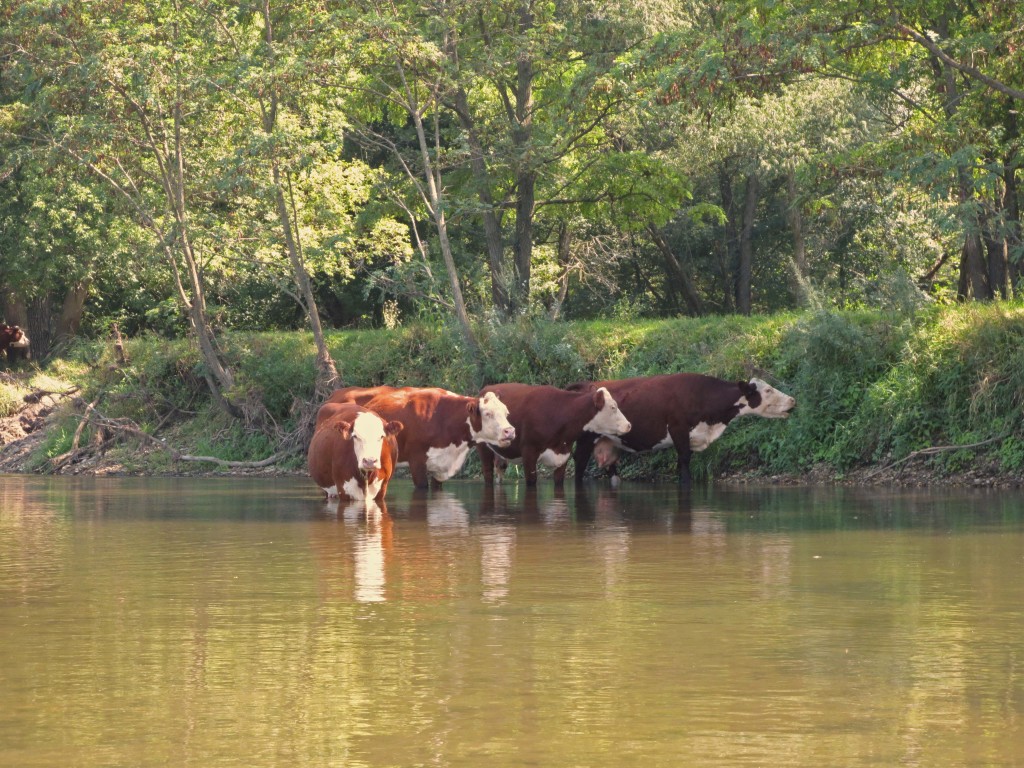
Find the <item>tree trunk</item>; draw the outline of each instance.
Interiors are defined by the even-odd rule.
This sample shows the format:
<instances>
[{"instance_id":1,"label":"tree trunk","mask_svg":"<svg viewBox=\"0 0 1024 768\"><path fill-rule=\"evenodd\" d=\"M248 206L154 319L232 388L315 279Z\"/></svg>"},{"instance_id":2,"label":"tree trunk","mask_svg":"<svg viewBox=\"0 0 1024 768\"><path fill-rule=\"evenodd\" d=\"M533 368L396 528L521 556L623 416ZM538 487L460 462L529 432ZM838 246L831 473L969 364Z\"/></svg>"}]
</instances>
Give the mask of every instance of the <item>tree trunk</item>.
<instances>
[{"instance_id":1,"label":"tree trunk","mask_svg":"<svg viewBox=\"0 0 1024 768\"><path fill-rule=\"evenodd\" d=\"M483 224L491 282L491 294L493 303L503 317L509 317L511 308L509 288L507 284L504 266L504 248L500 222L493 198L489 173L486 165L484 149L477 132L475 123L470 112L468 97L464 89L460 85L455 94L455 112L466 134L470 151L470 167L474 177L482 209L481 216Z\"/></svg>"},{"instance_id":2,"label":"tree trunk","mask_svg":"<svg viewBox=\"0 0 1024 768\"><path fill-rule=\"evenodd\" d=\"M284 243L300 298L310 324L317 352L315 386L315 401L325 400L338 383L339 375L326 343L317 305L309 276L305 266L298 235L298 221L293 222L284 192L281 168L275 156L271 161L271 173L278 216L282 229ZM264 132L270 137L275 129L278 110L278 94L272 94L267 105L262 104ZM274 42L274 27L271 16L269 0L264 0L263 6L264 26L264 37L268 51L272 51Z\"/></svg>"},{"instance_id":3,"label":"tree trunk","mask_svg":"<svg viewBox=\"0 0 1024 768\"><path fill-rule=\"evenodd\" d=\"M988 267L987 282L992 298L1001 298L1006 299L1010 297L1008 247L1007 239L994 230L993 222L988 222L985 230L984 241ZM994 220L999 221L1001 217L997 214Z\"/></svg>"},{"instance_id":4,"label":"tree trunk","mask_svg":"<svg viewBox=\"0 0 1024 768\"><path fill-rule=\"evenodd\" d=\"M722 281L723 304L726 311L732 311L735 305L734 276L740 260L738 248L739 240L736 223L735 201L733 187L732 169L727 160L720 165L718 174L719 188L723 211L725 212L725 220L723 230L723 261L721 273Z\"/></svg>"},{"instance_id":5,"label":"tree trunk","mask_svg":"<svg viewBox=\"0 0 1024 768\"><path fill-rule=\"evenodd\" d=\"M786 175L787 198L787 216L791 230L793 245L791 292L794 301L799 305L806 304L809 298L807 287L807 263L805 239L803 229L803 217L797 187L795 169L790 169Z\"/></svg>"},{"instance_id":6,"label":"tree trunk","mask_svg":"<svg viewBox=\"0 0 1024 768\"><path fill-rule=\"evenodd\" d=\"M37 361L41 361L52 351L56 340L56 333L57 319L54 315L52 298L48 295L44 295L23 303L24 311L24 322L19 324L30 338L30 356Z\"/></svg>"},{"instance_id":7,"label":"tree trunk","mask_svg":"<svg viewBox=\"0 0 1024 768\"><path fill-rule=\"evenodd\" d=\"M521 312L527 309L529 305L532 259L533 235L533 219L535 211L537 177L532 156L533 81L535 76L532 58L524 52L517 61L516 97L512 135L518 161L516 176L516 214L514 248L515 286L512 310ZM521 0L518 32L524 36L535 27L531 4L528 0Z\"/></svg>"},{"instance_id":8,"label":"tree trunk","mask_svg":"<svg viewBox=\"0 0 1024 768\"><path fill-rule=\"evenodd\" d=\"M563 221L559 226L559 232L557 248L557 257L561 272L559 279L559 288L550 310L550 318L555 321L559 318L564 303L567 297L571 262L571 247L572 237L571 230L567 223Z\"/></svg>"},{"instance_id":9,"label":"tree trunk","mask_svg":"<svg viewBox=\"0 0 1024 768\"><path fill-rule=\"evenodd\" d=\"M739 264L737 272L736 306L739 313L745 315L750 315L752 306L751 287L752 281L753 231L759 192L759 183L756 174L751 173L747 179L740 234L739 253Z\"/></svg>"},{"instance_id":10,"label":"tree trunk","mask_svg":"<svg viewBox=\"0 0 1024 768\"><path fill-rule=\"evenodd\" d=\"M536 175L531 172L524 172L519 176L517 186L515 239L514 243L516 284L513 305L513 312L524 312L529 306L531 275L533 238L533 219L535 203L535 193Z\"/></svg>"},{"instance_id":11,"label":"tree trunk","mask_svg":"<svg viewBox=\"0 0 1024 768\"><path fill-rule=\"evenodd\" d=\"M327 346L319 313L308 272L306 271L299 244L295 235L281 183L280 170L277 161L272 161L272 175L275 187L275 198L279 217L282 227L286 248L293 274L312 332L317 351L315 387L315 399L318 401L326 399L337 385L339 375L332 357Z\"/></svg>"},{"instance_id":12,"label":"tree trunk","mask_svg":"<svg viewBox=\"0 0 1024 768\"><path fill-rule=\"evenodd\" d=\"M983 300L992 299L992 287L988 281L988 272L980 230L980 222L973 220L963 220L966 231L960 266L960 277L958 285L958 298L965 300L970 299ZM959 183L959 201L961 210L972 210L976 201L973 186L967 168L962 166L958 169Z\"/></svg>"},{"instance_id":13,"label":"tree trunk","mask_svg":"<svg viewBox=\"0 0 1024 768\"><path fill-rule=\"evenodd\" d=\"M663 236L653 224L648 224L647 228L652 240L661 253L666 264L670 284L673 289L680 288L686 307L687 314L696 317L704 314L703 302L689 274L683 267Z\"/></svg>"},{"instance_id":14,"label":"tree trunk","mask_svg":"<svg viewBox=\"0 0 1024 768\"><path fill-rule=\"evenodd\" d=\"M956 173L957 191L961 222L965 233L959 268L958 299L991 299L992 289L988 282L988 274L983 247L980 222L976 213L977 202L973 184L971 169L962 163L958 163ZM936 89L943 98L943 108L946 119L951 122L955 119L961 100L956 81L956 71L933 55L930 60L936 81ZM937 32L943 37L948 37L948 19L939 17L935 22Z\"/></svg>"},{"instance_id":15,"label":"tree trunk","mask_svg":"<svg viewBox=\"0 0 1024 768\"><path fill-rule=\"evenodd\" d=\"M442 195L442 187L435 175L435 170L430 158L430 149L422 119L422 115L410 99L410 115L413 119L421 154L426 194L426 202L435 224L443 259L449 279L457 320L474 362L479 369L480 364L479 345L474 334L462 291L447 231L447 223ZM399 61L400 70L404 78L404 72Z\"/></svg>"},{"instance_id":16,"label":"tree trunk","mask_svg":"<svg viewBox=\"0 0 1024 768\"><path fill-rule=\"evenodd\" d=\"M63 300L61 313L56 330L56 342L71 340L78 332L84 312L85 303L89 295L90 281L86 280L71 286L67 291Z\"/></svg>"},{"instance_id":17,"label":"tree trunk","mask_svg":"<svg viewBox=\"0 0 1024 768\"><path fill-rule=\"evenodd\" d=\"M1007 224L1007 248L1009 254L1018 254L1017 259L1009 261L1007 280L1011 297L1015 295L1024 274L1024 239L1022 239L1022 227L1020 203L1020 192L1017 180L1018 162L1016 151L1012 150L1009 156L1004 159L1002 176L1004 183L1003 208ZM1009 109L1007 117L1007 138L1012 146L1019 138L1019 128L1016 110Z\"/></svg>"}]
</instances>

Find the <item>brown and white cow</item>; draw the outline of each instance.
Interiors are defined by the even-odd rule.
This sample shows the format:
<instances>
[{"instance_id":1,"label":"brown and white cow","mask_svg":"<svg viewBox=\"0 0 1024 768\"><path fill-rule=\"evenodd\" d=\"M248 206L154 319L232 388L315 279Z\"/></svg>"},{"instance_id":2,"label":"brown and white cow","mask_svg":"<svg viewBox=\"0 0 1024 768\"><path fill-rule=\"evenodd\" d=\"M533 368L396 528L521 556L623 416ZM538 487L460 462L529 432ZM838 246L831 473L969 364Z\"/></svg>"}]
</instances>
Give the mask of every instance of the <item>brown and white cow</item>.
<instances>
[{"instance_id":1,"label":"brown and white cow","mask_svg":"<svg viewBox=\"0 0 1024 768\"><path fill-rule=\"evenodd\" d=\"M13 363L18 359L27 359L30 342L26 333L17 325L13 325L0 324L0 354L6 353L9 362Z\"/></svg>"},{"instance_id":2,"label":"brown and white cow","mask_svg":"<svg viewBox=\"0 0 1024 768\"><path fill-rule=\"evenodd\" d=\"M786 418L796 403L795 399L757 378L736 382L695 373L679 373L573 385L569 390L586 391L605 386L616 399L622 412L634 426L628 434L610 437L617 447L630 452L653 451L676 447L679 482L685 485L691 484L689 464L692 452L704 450L719 437L734 418L748 414L771 418ZM577 441L574 455L577 484L581 483L598 436L590 433Z\"/></svg>"},{"instance_id":3,"label":"brown and white cow","mask_svg":"<svg viewBox=\"0 0 1024 768\"><path fill-rule=\"evenodd\" d=\"M515 438L508 447L478 446L485 483L493 483L495 458L507 461L522 460L527 486L536 485L538 463L554 468L555 486L562 484L574 442L584 433L619 435L630 432L630 422L620 411L615 400L606 388L601 387L585 392L571 392L551 386L507 383L484 387L482 394L496 394L509 407L510 421L515 428Z\"/></svg>"},{"instance_id":4,"label":"brown and white cow","mask_svg":"<svg viewBox=\"0 0 1024 768\"><path fill-rule=\"evenodd\" d=\"M395 437L402 429L402 424L395 421L387 422L374 412L354 404L331 404L324 419L320 419L308 449L308 464L311 477L324 492L329 500L343 497L372 504L376 499L383 499L398 456L398 449Z\"/></svg>"},{"instance_id":5,"label":"brown and white cow","mask_svg":"<svg viewBox=\"0 0 1024 768\"><path fill-rule=\"evenodd\" d=\"M462 468L471 446L477 443L484 443L501 447L508 446L515 437L515 430L509 421L509 410L496 394L490 393L480 397L465 397L440 388L389 387L383 386L370 388L352 387L336 390L327 403L355 402L373 410L386 419L400 421L404 427L397 437L400 465L408 466L416 488L427 488L431 477L437 485L452 477Z\"/></svg>"}]
</instances>

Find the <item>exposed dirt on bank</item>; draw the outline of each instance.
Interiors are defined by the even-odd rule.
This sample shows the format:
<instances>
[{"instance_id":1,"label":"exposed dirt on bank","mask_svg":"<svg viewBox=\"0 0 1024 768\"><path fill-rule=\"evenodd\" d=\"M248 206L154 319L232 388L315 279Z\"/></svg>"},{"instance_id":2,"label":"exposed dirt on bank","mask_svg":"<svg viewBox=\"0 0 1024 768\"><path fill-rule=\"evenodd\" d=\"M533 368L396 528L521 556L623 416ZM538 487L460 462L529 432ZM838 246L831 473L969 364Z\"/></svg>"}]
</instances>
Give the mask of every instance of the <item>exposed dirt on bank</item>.
<instances>
[{"instance_id":1,"label":"exposed dirt on bank","mask_svg":"<svg viewBox=\"0 0 1024 768\"><path fill-rule=\"evenodd\" d=\"M168 468L146 469L146 457L162 455L161 449L129 438L132 468L123 462L125 440L111 441L111 445L94 451L83 451L81 457L61 463L59 458L41 463L38 454L47 437L47 433L66 410L84 411L84 404L71 392L45 392L30 388L25 377L0 372L0 383L19 386L28 391L17 413L0 419L0 473L52 472L56 474L86 475L275 476L304 474L303 468L278 466L226 468L204 463L179 462L153 461ZM804 474L768 475L754 471L734 473L716 478L716 482L729 485L807 485L1024 488L1024 472L1006 473L993 461L980 460L960 473L948 474L922 459L899 464L865 467L840 474L825 466L819 466Z\"/></svg>"}]
</instances>

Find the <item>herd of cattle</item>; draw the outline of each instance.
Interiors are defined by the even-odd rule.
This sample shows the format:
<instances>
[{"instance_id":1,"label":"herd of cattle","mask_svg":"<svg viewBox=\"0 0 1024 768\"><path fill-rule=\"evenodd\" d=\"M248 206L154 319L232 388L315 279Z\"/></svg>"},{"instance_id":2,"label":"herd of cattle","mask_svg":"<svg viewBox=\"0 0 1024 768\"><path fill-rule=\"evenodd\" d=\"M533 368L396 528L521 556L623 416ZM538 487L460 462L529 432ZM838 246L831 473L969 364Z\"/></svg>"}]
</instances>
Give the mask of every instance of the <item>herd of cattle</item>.
<instances>
[{"instance_id":1,"label":"herd of cattle","mask_svg":"<svg viewBox=\"0 0 1024 768\"><path fill-rule=\"evenodd\" d=\"M475 446L481 460L484 481L490 485L508 461L522 461L527 485L536 485L538 463L553 468L555 485L562 485L569 456L574 458L576 483L581 483L590 458L611 470L613 486L618 483L617 466L619 451L640 452L676 448L680 483L690 484L690 453L706 449L736 417L749 414L770 418L787 418L796 400L759 379L735 382L700 374L681 373L575 384L568 388L510 383L487 386L474 398L437 388L391 387L352 387L336 390L319 410L308 454L309 474L329 499L382 500L395 467L407 466L417 489L446 481L460 470L471 448Z\"/></svg>"}]
</instances>

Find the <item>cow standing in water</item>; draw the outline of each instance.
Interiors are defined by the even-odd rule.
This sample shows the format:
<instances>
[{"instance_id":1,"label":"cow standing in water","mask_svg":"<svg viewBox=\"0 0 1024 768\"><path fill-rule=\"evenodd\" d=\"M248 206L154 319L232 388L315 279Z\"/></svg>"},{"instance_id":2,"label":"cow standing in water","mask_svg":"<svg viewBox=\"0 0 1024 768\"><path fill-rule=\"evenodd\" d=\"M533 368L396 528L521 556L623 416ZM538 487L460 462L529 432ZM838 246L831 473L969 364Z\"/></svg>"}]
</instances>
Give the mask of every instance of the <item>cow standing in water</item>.
<instances>
[{"instance_id":1,"label":"cow standing in water","mask_svg":"<svg viewBox=\"0 0 1024 768\"><path fill-rule=\"evenodd\" d=\"M336 390L324 406L345 402L361 404L387 419L401 422L405 428L397 436L400 464L408 466L415 486L422 489L428 487L431 479L437 486L457 473L463 465L472 445L482 443L503 447L508 446L515 437L515 428L509 423L508 409L494 393L478 397L465 397L443 389L380 386L371 388L353 387Z\"/></svg>"},{"instance_id":2,"label":"cow standing in water","mask_svg":"<svg viewBox=\"0 0 1024 768\"><path fill-rule=\"evenodd\" d=\"M537 464L541 463L553 468L555 485L560 486L564 482L565 466L571 454L573 443L585 432L616 435L628 432L632 425L620 411L615 400L605 388L599 387L591 392L571 392L551 386L506 383L485 387L481 394L496 394L509 407L510 421L515 428L515 438L510 445L501 447L478 446L485 483L493 484L495 459L507 461L522 460L527 486L535 485L537 481Z\"/></svg>"},{"instance_id":3,"label":"cow standing in water","mask_svg":"<svg viewBox=\"0 0 1024 768\"><path fill-rule=\"evenodd\" d=\"M700 374L679 373L572 385L569 390L588 391L604 386L614 396L622 413L633 423L629 434L609 437L617 447L630 452L655 451L674 447L677 452L677 469L680 483L689 487L692 481L689 464L692 452L704 450L721 435L734 418L748 414L769 418L787 418L796 403L795 399L757 378L736 382ZM576 443L574 454L577 484L582 483L585 470L600 435L584 434ZM616 466L612 463L612 475L617 476Z\"/></svg>"},{"instance_id":4,"label":"cow standing in water","mask_svg":"<svg viewBox=\"0 0 1024 768\"><path fill-rule=\"evenodd\" d=\"M343 497L358 501L363 500L369 505L378 499L383 500L398 457L398 450L395 437L402 429L401 423L384 421L378 414L354 404L333 404L324 406L308 451L308 463L311 478L325 493L329 501Z\"/></svg>"}]
</instances>

